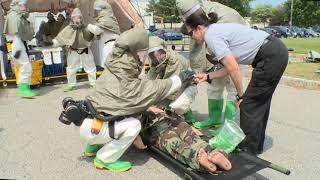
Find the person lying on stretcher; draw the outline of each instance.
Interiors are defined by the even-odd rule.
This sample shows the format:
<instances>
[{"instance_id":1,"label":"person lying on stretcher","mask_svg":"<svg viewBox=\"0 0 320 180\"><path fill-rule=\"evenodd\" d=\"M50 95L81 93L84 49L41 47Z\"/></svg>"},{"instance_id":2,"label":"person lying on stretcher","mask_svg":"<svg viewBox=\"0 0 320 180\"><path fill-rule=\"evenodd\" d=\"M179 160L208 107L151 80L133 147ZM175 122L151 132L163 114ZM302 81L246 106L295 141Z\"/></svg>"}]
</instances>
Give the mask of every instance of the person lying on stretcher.
<instances>
[{"instance_id":1,"label":"person lying on stretcher","mask_svg":"<svg viewBox=\"0 0 320 180\"><path fill-rule=\"evenodd\" d=\"M223 152L216 150L210 146L207 142L200 138L197 132L188 124L182 120L179 116L175 117L170 116L166 113L156 107L150 107L148 112L144 113L141 120L142 128L141 132L141 136L138 136L134 142L135 146L140 149L145 149L146 147L142 139L150 145L152 145L167 153L177 160L186 165L190 166L192 169L204 172L217 173L222 170L230 170L232 167L231 163Z\"/></svg>"}]
</instances>

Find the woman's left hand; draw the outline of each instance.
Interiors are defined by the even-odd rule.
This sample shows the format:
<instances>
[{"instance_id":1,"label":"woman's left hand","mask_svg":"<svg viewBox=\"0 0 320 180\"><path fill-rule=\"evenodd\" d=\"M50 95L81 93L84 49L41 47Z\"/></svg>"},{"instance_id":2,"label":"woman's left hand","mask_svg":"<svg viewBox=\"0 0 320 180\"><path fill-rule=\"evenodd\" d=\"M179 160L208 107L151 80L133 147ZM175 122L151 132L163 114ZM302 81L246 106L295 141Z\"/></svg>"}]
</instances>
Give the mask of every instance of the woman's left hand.
<instances>
[{"instance_id":1,"label":"woman's left hand","mask_svg":"<svg viewBox=\"0 0 320 180\"><path fill-rule=\"evenodd\" d=\"M234 103L238 111L239 109L240 111L240 105L242 101L242 99L238 100L235 100Z\"/></svg>"}]
</instances>

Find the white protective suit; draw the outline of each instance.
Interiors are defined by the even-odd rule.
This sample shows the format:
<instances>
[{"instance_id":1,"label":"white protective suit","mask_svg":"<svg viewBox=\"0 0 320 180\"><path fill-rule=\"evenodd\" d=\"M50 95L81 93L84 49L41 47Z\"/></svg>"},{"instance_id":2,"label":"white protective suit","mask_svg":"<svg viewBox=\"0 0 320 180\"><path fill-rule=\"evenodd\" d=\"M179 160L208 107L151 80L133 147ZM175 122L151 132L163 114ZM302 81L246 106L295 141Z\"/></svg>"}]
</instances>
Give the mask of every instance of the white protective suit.
<instances>
[{"instance_id":1,"label":"white protective suit","mask_svg":"<svg viewBox=\"0 0 320 180\"><path fill-rule=\"evenodd\" d=\"M32 69L31 63L28 56L26 47L24 44L24 42L32 39L34 32L30 24L27 20L28 13L20 10L20 5L28 3L23 0L14 0L11 2L9 14L7 15L4 27L4 32L7 36L7 40L12 40L12 53L14 62L18 64L19 68L19 75L18 84L27 84L29 85L31 81Z\"/></svg>"},{"instance_id":2,"label":"white protective suit","mask_svg":"<svg viewBox=\"0 0 320 180\"><path fill-rule=\"evenodd\" d=\"M80 135L86 140L88 144L92 145L99 144L105 144L97 153L96 157L101 160L105 163L112 163L118 160L129 147L133 142L138 135L141 129L141 124L139 120L132 117L130 117L115 123L115 128L114 126L115 131L114 136L120 139L116 140L112 139L109 135L109 130L108 123L104 122L99 134L97 135L91 133L91 128L93 121L92 119L85 119L80 128Z\"/></svg>"}]
</instances>

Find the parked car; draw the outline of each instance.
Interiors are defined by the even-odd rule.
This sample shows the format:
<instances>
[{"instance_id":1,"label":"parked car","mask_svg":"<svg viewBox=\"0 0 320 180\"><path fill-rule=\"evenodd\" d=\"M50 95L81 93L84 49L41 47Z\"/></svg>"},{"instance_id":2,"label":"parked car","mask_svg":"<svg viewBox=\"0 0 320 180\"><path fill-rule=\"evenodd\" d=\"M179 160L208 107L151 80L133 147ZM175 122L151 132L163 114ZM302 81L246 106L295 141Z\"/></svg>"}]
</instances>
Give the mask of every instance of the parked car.
<instances>
[{"instance_id":1,"label":"parked car","mask_svg":"<svg viewBox=\"0 0 320 180\"><path fill-rule=\"evenodd\" d=\"M303 30L300 28L296 26L291 26L293 27L289 28L292 32L293 33L293 37L306 37L306 36Z\"/></svg>"},{"instance_id":2,"label":"parked car","mask_svg":"<svg viewBox=\"0 0 320 180\"><path fill-rule=\"evenodd\" d=\"M275 30L280 33L280 37L282 38L282 37L286 38L292 36L292 34L289 29L283 26L271 26L267 28L271 28Z\"/></svg>"},{"instance_id":3,"label":"parked car","mask_svg":"<svg viewBox=\"0 0 320 180\"><path fill-rule=\"evenodd\" d=\"M281 33L280 33L274 29L270 28L262 28L261 30L265 31L266 32L271 35L276 36L274 37L280 38L281 37Z\"/></svg>"},{"instance_id":4,"label":"parked car","mask_svg":"<svg viewBox=\"0 0 320 180\"><path fill-rule=\"evenodd\" d=\"M313 25L312 30L318 33L320 33L320 26L314 26Z\"/></svg>"},{"instance_id":5,"label":"parked car","mask_svg":"<svg viewBox=\"0 0 320 180\"><path fill-rule=\"evenodd\" d=\"M152 34L156 36L157 36L162 39L166 41L169 40L183 40L183 34L175 31L174 29L161 29L156 31Z\"/></svg>"},{"instance_id":6,"label":"parked car","mask_svg":"<svg viewBox=\"0 0 320 180\"><path fill-rule=\"evenodd\" d=\"M309 29L305 28L303 28L303 30L307 37L319 37L319 33L316 32L310 28Z\"/></svg>"}]
</instances>

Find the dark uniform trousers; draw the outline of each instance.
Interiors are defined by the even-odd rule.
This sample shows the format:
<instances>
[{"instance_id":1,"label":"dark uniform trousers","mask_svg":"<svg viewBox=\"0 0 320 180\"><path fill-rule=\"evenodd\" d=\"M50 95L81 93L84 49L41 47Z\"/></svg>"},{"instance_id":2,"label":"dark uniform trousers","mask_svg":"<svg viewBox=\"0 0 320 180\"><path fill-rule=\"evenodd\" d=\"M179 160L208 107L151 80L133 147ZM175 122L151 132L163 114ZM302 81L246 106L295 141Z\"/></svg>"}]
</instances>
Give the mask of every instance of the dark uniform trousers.
<instances>
[{"instance_id":1,"label":"dark uniform trousers","mask_svg":"<svg viewBox=\"0 0 320 180\"><path fill-rule=\"evenodd\" d=\"M253 70L251 79L246 91L243 96L243 100L240 106L240 125L246 136L244 140L240 145L241 148L245 148L249 151L255 154L262 152L265 138L265 133L268 120L269 116L271 101L273 94L284 72L288 62L288 51L285 45L278 39L274 37L269 36L265 41L258 52L252 64Z\"/></svg>"}]
</instances>

